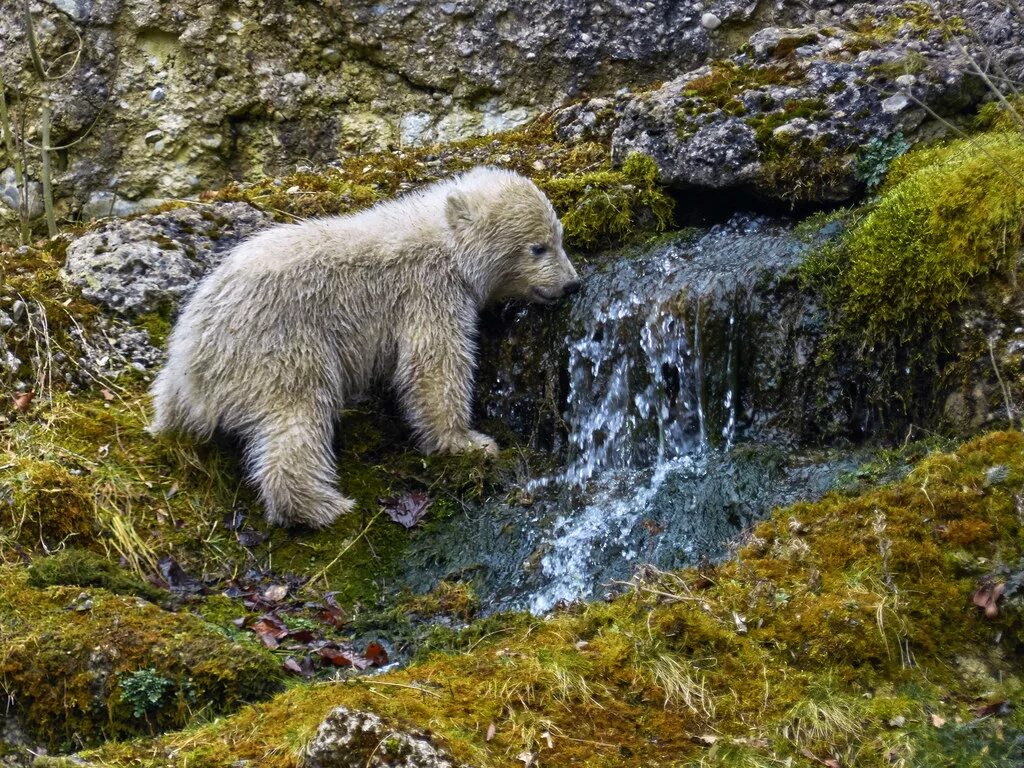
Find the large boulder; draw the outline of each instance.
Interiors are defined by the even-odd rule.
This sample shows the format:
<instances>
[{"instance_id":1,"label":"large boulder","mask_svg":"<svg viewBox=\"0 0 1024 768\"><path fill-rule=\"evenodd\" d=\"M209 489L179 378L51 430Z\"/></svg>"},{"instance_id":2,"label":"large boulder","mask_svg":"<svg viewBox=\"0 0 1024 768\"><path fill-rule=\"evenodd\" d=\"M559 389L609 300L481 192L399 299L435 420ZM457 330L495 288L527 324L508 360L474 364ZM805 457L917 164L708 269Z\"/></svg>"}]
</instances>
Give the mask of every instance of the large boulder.
<instances>
[{"instance_id":1,"label":"large boulder","mask_svg":"<svg viewBox=\"0 0 1024 768\"><path fill-rule=\"evenodd\" d=\"M613 152L619 160L638 150L655 158L665 181L680 188L737 189L774 200L825 202L848 200L883 173L886 161L915 141L948 131L948 117L967 111L988 93L970 57L981 59L998 50L997 72L1021 66L1024 20L993 4L980 4L962 17L898 1L851 7L840 16L820 15L818 23L797 28L769 27L756 32L737 54L681 76L652 91L639 94L624 105L614 131Z\"/></svg>"}]
</instances>

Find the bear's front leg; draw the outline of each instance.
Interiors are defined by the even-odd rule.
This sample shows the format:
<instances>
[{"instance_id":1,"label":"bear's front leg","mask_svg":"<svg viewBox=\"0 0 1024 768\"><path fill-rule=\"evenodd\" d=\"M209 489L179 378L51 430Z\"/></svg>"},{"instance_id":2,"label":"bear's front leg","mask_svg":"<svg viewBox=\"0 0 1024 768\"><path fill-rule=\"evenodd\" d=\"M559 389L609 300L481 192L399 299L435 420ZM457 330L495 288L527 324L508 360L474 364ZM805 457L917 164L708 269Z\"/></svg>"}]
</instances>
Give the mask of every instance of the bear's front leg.
<instances>
[{"instance_id":1,"label":"bear's front leg","mask_svg":"<svg viewBox=\"0 0 1024 768\"><path fill-rule=\"evenodd\" d=\"M424 452L457 453L472 450L480 450L495 455L499 449L493 438L470 429L475 347L471 336L464 329L449 333L450 328L441 327L428 333L411 333L400 344L395 380L397 391L407 418ZM437 325L436 317L431 321Z\"/></svg>"}]
</instances>

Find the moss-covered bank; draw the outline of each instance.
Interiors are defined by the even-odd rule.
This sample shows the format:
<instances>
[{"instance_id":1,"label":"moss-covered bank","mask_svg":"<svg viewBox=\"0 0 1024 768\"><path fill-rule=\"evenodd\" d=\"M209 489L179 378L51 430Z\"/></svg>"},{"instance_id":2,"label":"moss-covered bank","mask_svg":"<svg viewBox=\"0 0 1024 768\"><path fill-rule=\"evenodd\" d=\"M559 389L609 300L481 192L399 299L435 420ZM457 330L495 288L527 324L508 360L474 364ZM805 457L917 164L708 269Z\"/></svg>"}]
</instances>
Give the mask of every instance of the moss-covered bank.
<instances>
[{"instance_id":1,"label":"moss-covered bank","mask_svg":"<svg viewBox=\"0 0 1024 768\"><path fill-rule=\"evenodd\" d=\"M433 147L363 155L315 172L299 172L281 179L270 179L250 185L234 185L205 197L209 199L247 201L284 218L353 212L408 189L484 163L510 168L533 179L550 197L563 222L567 247L589 251L640 241L665 230L672 222L673 202L659 183L657 168L651 159L639 154L626 158L621 168L613 168L609 147L599 142L563 143L555 138L552 124L543 118L520 130Z\"/></svg>"},{"instance_id":2,"label":"moss-covered bank","mask_svg":"<svg viewBox=\"0 0 1024 768\"><path fill-rule=\"evenodd\" d=\"M987 132L916 149L894 160L877 197L858 209L840 211L830 216L840 234L816 250L804 266L801 273L812 293L822 297L830 315L819 363L819 377L840 382L850 400L862 400L873 418L897 423L934 421L946 394L988 375L1002 378L1013 391L1021 375L1020 361L1003 350L1019 321L1021 298L1017 276L1024 233L1024 134L998 127ZM1003 391L993 391L992 410L1006 408Z\"/></svg>"},{"instance_id":3,"label":"moss-covered bank","mask_svg":"<svg viewBox=\"0 0 1024 768\"><path fill-rule=\"evenodd\" d=\"M206 716L233 710L241 703L264 698L282 687L278 660L252 642L240 643L188 613L169 613L142 599L116 595L99 587L34 587L22 568L8 566L0 568L0 688L31 737L53 749L75 749L109 739L149 733L186 724L201 712ZM132 689L132 679L142 673L149 678L150 696L143 701Z\"/></svg>"},{"instance_id":4,"label":"moss-covered bank","mask_svg":"<svg viewBox=\"0 0 1024 768\"><path fill-rule=\"evenodd\" d=\"M395 723L428 728L458 757L473 765L511 766L526 752L543 765L703 765L1012 766L1024 759L1020 702L1022 663L1021 575L1024 533L1019 500L1024 489L1024 435L1006 431L979 438L954 453L929 455L901 482L849 496L840 494L781 510L756 529L734 560L698 570L641 574L624 596L540 619L522 615L500 616L435 641L447 648L400 672L341 684L303 686L214 723L152 741L108 745L86 757L106 766L230 765L295 766L299 749L333 705L377 711ZM978 605L1001 584L988 616Z\"/></svg>"}]
</instances>

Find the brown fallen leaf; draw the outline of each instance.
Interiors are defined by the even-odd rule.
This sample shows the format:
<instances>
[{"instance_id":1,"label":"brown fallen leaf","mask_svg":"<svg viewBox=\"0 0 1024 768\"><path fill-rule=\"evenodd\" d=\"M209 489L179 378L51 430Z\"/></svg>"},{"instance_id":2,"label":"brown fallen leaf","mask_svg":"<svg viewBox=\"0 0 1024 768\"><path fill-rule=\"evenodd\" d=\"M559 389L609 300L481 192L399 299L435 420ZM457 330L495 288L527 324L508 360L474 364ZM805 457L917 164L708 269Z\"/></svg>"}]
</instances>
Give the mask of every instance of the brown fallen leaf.
<instances>
[{"instance_id":1,"label":"brown fallen leaf","mask_svg":"<svg viewBox=\"0 0 1024 768\"><path fill-rule=\"evenodd\" d=\"M400 497L391 497L380 500L389 518L407 528L412 528L423 518L429 508L431 502L429 497L424 492L413 492Z\"/></svg>"},{"instance_id":2,"label":"brown fallen leaf","mask_svg":"<svg viewBox=\"0 0 1024 768\"><path fill-rule=\"evenodd\" d=\"M13 396L14 407L21 413L27 412L35 396L35 392L31 390L27 392L19 392Z\"/></svg>"},{"instance_id":3,"label":"brown fallen leaf","mask_svg":"<svg viewBox=\"0 0 1024 768\"><path fill-rule=\"evenodd\" d=\"M1013 709L1013 703L1004 700L986 704L975 708L974 712L977 717L987 717L995 715L1005 716L1010 714Z\"/></svg>"},{"instance_id":4,"label":"brown fallen leaf","mask_svg":"<svg viewBox=\"0 0 1024 768\"><path fill-rule=\"evenodd\" d=\"M276 649L279 645L278 640L270 633L259 633L258 636L262 644L267 648L271 650Z\"/></svg>"},{"instance_id":5,"label":"brown fallen leaf","mask_svg":"<svg viewBox=\"0 0 1024 768\"><path fill-rule=\"evenodd\" d=\"M277 617L272 614L265 614L258 619L255 623L250 626L251 630L259 635L267 634L271 636L276 640L281 640L289 634L287 626Z\"/></svg>"},{"instance_id":6,"label":"brown fallen leaf","mask_svg":"<svg viewBox=\"0 0 1024 768\"><path fill-rule=\"evenodd\" d=\"M281 666L290 673L301 676L305 678L311 678L315 673L310 657L306 655L300 663L293 657L289 656Z\"/></svg>"},{"instance_id":7,"label":"brown fallen leaf","mask_svg":"<svg viewBox=\"0 0 1024 768\"><path fill-rule=\"evenodd\" d=\"M973 603L984 610L985 617L991 619L997 617L999 612L997 604L1005 589L1005 583L999 582L993 583L983 584L975 593L973 597Z\"/></svg>"},{"instance_id":8,"label":"brown fallen leaf","mask_svg":"<svg viewBox=\"0 0 1024 768\"><path fill-rule=\"evenodd\" d=\"M371 642L368 645L364 654L365 658L369 661L372 666L378 667L386 665L390 659L386 650L379 642Z\"/></svg>"},{"instance_id":9,"label":"brown fallen leaf","mask_svg":"<svg viewBox=\"0 0 1024 768\"><path fill-rule=\"evenodd\" d=\"M353 666L352 659L350 655L337 648L333 648L329 646L325 646L317 651L322 658L335 666L344 667Z\"/></svg>"}]
</instances>

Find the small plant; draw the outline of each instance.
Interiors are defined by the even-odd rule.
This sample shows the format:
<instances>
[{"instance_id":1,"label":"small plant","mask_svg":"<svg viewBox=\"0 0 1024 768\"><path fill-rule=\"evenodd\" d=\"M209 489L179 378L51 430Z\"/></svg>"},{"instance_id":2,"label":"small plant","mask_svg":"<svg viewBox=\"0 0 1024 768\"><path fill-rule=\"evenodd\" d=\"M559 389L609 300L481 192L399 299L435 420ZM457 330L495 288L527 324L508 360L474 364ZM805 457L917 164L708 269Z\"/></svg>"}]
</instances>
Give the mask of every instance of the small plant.
<instances>
[{"instance_id":1,"label":"small plant","mask_svg":"<svg viewBox=\"0 0 1024 768\"><path fill-rule=\"evenodd\" d=\"M124 676L120 679L121 692L121 701L131 705L133 709L133 717L142 718L148 711L158 708L166 695L173 686L172 682L158 674L154 668L135 671Z\"/></svg>"},{"instance_id":2,"label":"small plant","mask_svg":"<svg viewBox=\"0 0 1024 768\"><path fill-rule=\"evenodd\" d=\"M892 162L910 149L910 145L901 132L887 139L873 138L866 144L862 146L858 157L855 175L858 181L864 182L869 191L873 191L879 187L884 180Z\"/></svg>"}]
</instances>

